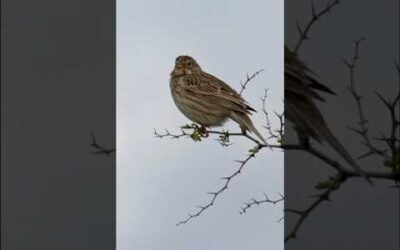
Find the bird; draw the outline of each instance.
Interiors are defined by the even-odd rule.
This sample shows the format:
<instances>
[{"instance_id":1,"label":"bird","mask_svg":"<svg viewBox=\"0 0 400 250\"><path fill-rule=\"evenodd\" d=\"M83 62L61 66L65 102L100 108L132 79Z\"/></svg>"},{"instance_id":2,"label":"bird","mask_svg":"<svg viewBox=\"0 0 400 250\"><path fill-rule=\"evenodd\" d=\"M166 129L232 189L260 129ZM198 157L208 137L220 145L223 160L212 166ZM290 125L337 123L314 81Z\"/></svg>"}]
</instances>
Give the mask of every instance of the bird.
<instances>
[{"instance_id":1,"label":"bird","mask_svg":"<svg viewBox=\"0 0 400 250\"><path fill-rule=\"evenodd\" d=\"M365 173L342 145L332 132L329 127L315 102L317 100L323 102L326 100L319 94L324 93L332 95L336 95L336 93L316 79L317 75L300 60L296 53L292 52L289 48L285 46L285 53L284 57L285 61L284 77L285 85L284 95L285 105L285 116L293 125L300 141L308 143L308 138L311 138L321 144L325 142L331 146L349 165L353 167L356 172L365 179L368 183L372 184L371 180L367 177Z\"/></svg>"},{"instance_id":2,"label":"bird","mask_svg":"<svg viewBox=\"0 0 400 250\"><path fill-rule=\"evenodd\" d=\"M170 88L172 97L178 109L189 119L203 128L222 126L229 118L239 124L243 135L248 131L254 133L267 146L266 141L253 124L249 116L253 112L257 111L249 106L242 96L227 84L213 75L202 70L198 63L193 57L186 55L181 55L175 58L175 65L170 75Z\"/></svg>"}]
</instances>

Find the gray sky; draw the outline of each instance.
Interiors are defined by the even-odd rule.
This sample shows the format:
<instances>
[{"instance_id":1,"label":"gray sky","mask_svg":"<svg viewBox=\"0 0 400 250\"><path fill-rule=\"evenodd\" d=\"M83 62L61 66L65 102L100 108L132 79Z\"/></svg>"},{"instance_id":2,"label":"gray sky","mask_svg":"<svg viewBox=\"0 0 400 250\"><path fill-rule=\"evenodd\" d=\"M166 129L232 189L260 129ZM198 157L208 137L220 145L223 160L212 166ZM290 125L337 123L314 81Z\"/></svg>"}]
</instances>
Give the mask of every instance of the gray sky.
<instances>
[{"instance_id":1,"label":"gray sky","mask_svg":"<svg viewBox=\"0 0 400 250\"><path fill-rule=\"evenodd\" d=\"M244 92L244 98L255 108L261 112L261 97L265 88L269 88L268 109L282 112L283 105L283 1L274 0L227 1L141 0L118 0L117 6L117 246L119 250L132 249L145 250L172 249L176 250L251 249L283 249L283 222L277 222L282 216L283 203L274 206L269 204L251 209L244 216L238 213L244 201L254 197L262 198L264 192L277 199L279 193L283 193L283 152L265 150L249 162L243 173L233 180L229 189L220 196L214 206L199 217L178 228L174 224L181 219L185 219L188 213L196 211L196 206L206 204L210 198L206 193L220 188L224 184L220 178L235 172L238 166L233 160L244 159L252 144L241 138L232 138L234 145L224 148L211 138L198 143L185 139L175 140L154 138L152 129L178 131L179 127L190 122L175 107L169 90L169 74L178 55L187 54L195 57L204 70L215 75L237 89L245 75L264 68L264 72L251 82L251 86ZM257 128L265 135L263 113L258 111L252 118ZM238 126L231 121L224 125L232 131L239 131ZM273 125L277 126L277 119L272 119Z\"/></svg>"}]
</instances>

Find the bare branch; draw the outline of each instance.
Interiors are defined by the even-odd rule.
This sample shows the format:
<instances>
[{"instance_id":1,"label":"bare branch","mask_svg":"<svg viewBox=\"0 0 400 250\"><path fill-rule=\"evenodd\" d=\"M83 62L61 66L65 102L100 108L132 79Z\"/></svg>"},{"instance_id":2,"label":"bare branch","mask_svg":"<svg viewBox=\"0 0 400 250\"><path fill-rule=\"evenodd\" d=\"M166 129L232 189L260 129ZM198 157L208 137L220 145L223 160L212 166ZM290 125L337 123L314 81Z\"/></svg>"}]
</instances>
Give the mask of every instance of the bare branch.
<instances>
[{"instance_id":1,"label":"bare branch","mask_svg":"<svg viewBox=\"0 0 400 250\"><path fill-rule=\"evenodd\" d=\"M355 85L355 81L354 72L357 62L360 58L359 53L359 47L361 42L365 40L365 38L361 38L354 41L355 47L353 56L350 62L344 59L343 60L344 64L348 67L349 71L350 81L348 89L351 94L356 102L359 119L358 126L359 124L359 129L353 128L349 128L358 134L362 137L364 145L368 148L368 153L363 155L357 158L361 158L373 155L377 155L381 156L385 158L389 158L385 150L380 149L374 146L369 136L369 130L367 126L368 122L365 116L364 111L362 104L362 96L358 93Z\"/></svg>"},{"instance_id":2,"label":"bare branch","mask_svg":"<svg viewBox=\"0 0 400 250\"><path fill-rule=\"evenodd\" d=\"M210 201L206 204L202 206L198 206L199 210L195 213L191 214L189 214L187 218L183 220L178 222L176 225L178 226L184 224L185 224L194 218L198 217L199 216L210 207L213 205L218 196L228 188L228 186L234 177L241 173L242 170L247 163L251 158L254 158L261 148L259 145L249 152L252 152L248 155L246 159L241 161L237 161L240 165L238 169L232 174L229 176L221 178L226 181L225 182L223 186L218 190L214 192L209 192L209 193L212 197Z\"/></svg>"},{"instance_id":3,"label":"bare branch","mask_svg":"<svg viewBox=\"0 0 400 250\"><path fill-rule=\"evenodd\" d=\"M154 130L154 134L156 138L164 138L177 139L185 137L191 137L195 141L201 141L202 138L207 138L211 134L215 134L220 136L216 140L223 146L228 146L232 144L229 142L229 138L233 136L236 137L244 137L252 141L262 148L268 146L262 143L254 137L247 133L237 132L231 132L223 130L222 131L214 130L208 130L199 126L195 124L190 125L186 125L181 127L181 133L172 133L166 129L164 133L160 133Z\"/></svg>"},{"instance_id":4,"label":"bare branch","mask_svg":"<svg viewBox=\"0 0 400 250\"><path fill-rule=\"evenodd\" d=\"M91 153L94 154L106 154L104 155L109 156L114 153L115 153L115 148L106 148L98 144L94 134L93 132L90 132L91 140L92 140L89 146L97 150Z\"/></svg>"},{"instance_id":5,"label":"bare branch","mask_svg":"<svg viewBox=\"0 0 400 250\"><path fill-rule=\"evenodd\" d=\"M399 92L394 100L395 101L387 100L383 97L376 91L375 91L380 100L382 101L389 112L390 116L391 126L390 131L390 135L391 136L387 137L383 135L379 138L378 139L386 142L391 152L391 157L393 162L395 161L397 144L398 144L399 140L398 136L397 138L397 133L399 133L397 128L400 124L399 122L399 118L396 117L397 111L396 113L396 108L399 102L400 98L400 92Z\"/></svg>"},{"instance_id":6,"label":"bare branch","mask_svg":"<svg viewBox=\"0 0 400 250\"><path fill-rule=\"evenodd\" d=\"M241 208L240 214L244 214L246 211L252 207L257 205L257 206L264 203L268 203L275 204L280 202L284 200L284 196L281 194L279 194L280 198L273 200L271 200L264 192L264 198L260 200L254 199L254 198L249 201L244 203L245 205L245 206Z\"/></svg>"},{"instance_id":7,"label":"bare branch","mask_svg":"<svg viewBox=\"0 0 400 250\"><path fill-rule=\"evenodd\" d=\"M284 209L286 213L287 212L293 213L299 215L297 222L291 231L286 235L284 239L285 243L292 239L295 239L298 231L307 217L309 216L311 212L317 208L323 201L329 201L330 199L330 194L335 190L339 188L335 185L333 185L327 189L322 193L315 196L313 196L318 198L315 201L311 203L309 207L303 210Z\"/></svg>"},{"instance_id":8,"label":"bare branch","mask_svg":"<svg viewBox=\"0 0 400 250\"><path fill-rule=\"evenodd\" d=\"M304 29L303 30L298 22L296 22L296 23L299 34L299 39L293 51L296 54L305 40L309 40L308 34L310 30L315 23L317 21L324 15L330 12L332 8L339 4L341 0L334 0L336 1L329 2L325 8L318 12L316 12L313 2L311 0L311 6L312 16L311 18L306 25Z\"/></svg>"},{"instance_id":9,"label":"bare branch","mask_svg":"<svg viewBox=\"0 0 400 250\"><path fill-rule=\"evenodd\" d=\"M341 164L315 148L311 146L297 145L284 145L280 147L287 150L301 150L309 153L320 159L339 173L340 173L342 177L350 178L351 177L363 177L359 173L354 170L348 170ZM391 180L400 181L400 173L395 173L384 171L386 172L364 171L365 175L370 178L384 179Z\"/></svg>"},{"instance_id":10,"label":"bare branch","mask_svg":"<svg viewBox=\"0 0 400 250\"><path fill-rule=\"evenodd\" d=\"M273 138L277 140L278 143L283 144L284 142L284 114L283 112L279 114L275 112L274 113L277 117L279 120L279 128L275 130L273 130L269 117L269 114L266 108L266 103L268 91L268 89L265 89L263 98L262 96L261 98L262 104L262 110L264 114L266 122L266 125L264 126L267 130L270 136L267 138L269 139Z\"/></svg>"},{"instance_id":11,"label":"bare branch","mask_svg":"<svg viewBox=\"0 0 400 250\"><path fill-rule=\"evenodd\" d=\"M246 79L243 83L241 80L241 90L239 92L240 96L246 88L250 81L254 78L259 74L265 70L263 69L261 69L257 71L250 76L249 76L247 72L246 77Z\"/></svg>"},{"instance_id":12,"label":"bare branch","mask_svg":"<svg viewBox=\"0 0 400 250\"><path fill-rule=\"evenodd\" d=\"M164 133L161 133L157 132L154 128L154 134L156 138L160 138L161 139L167 137L173 139L178 139L182 137L190 137L190 134L188 134L182 129L181 128L181 133L177 134L175 134L168 131L170 130L165 129Z\"/></svg>"}]
</instances>

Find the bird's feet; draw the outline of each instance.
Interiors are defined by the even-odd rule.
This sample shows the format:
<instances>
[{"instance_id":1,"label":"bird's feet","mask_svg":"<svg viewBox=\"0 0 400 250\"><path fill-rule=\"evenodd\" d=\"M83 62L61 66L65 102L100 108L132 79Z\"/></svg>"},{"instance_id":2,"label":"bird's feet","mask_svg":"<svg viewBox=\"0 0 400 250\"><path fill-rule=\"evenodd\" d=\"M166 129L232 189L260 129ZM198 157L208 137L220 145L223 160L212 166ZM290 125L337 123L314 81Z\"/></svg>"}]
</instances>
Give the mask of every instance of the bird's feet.
<instances>
[{"instance_id":1,"label":"bird's feet","mask_svg":"<svg viewBox=\"0 0 400 250\"><path fill-rule=\"evenodd\" d=\"M203 137L207 138L209 136L209 132L208 132L206 127L201 125L198 129L198 131L201 135Z\"/></svg>"},{"instance_id":2,"label":"bird's feet","mask_svg":"<svg viewBox=\"0 0 400 250\"><path fill-rule=\"evenodd\" d=\"M198 125L193 123L194 124L188 125L186 125L181 128L184 129L193 129L193 131L190 136L195 141L201 141L201 138L207 138L209 135L209 131L208 133L207 127L206 127L202 125Z\"/></svg>"}]
</instances>

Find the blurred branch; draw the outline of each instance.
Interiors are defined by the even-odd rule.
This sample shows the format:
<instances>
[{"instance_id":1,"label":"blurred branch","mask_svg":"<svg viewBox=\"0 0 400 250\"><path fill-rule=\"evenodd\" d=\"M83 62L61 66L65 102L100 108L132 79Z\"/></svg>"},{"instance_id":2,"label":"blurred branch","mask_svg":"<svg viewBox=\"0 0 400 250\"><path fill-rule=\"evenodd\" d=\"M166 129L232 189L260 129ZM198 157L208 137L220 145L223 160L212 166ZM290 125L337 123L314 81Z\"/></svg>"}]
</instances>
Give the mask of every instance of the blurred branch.
<instances>
[{"instance_id":1,"label":"blurred branch","mask_svg":"<svg viewBox=\"0 0 400 250\"><path fill-rule=\"evenodd\" d=\"M298 231L305 220L310 214L313 210L314 210L324 201L330 201L330 196L333 191L339 188L340 184L340 183L337 185L332 185L329 187L323 192L317 195L316 195L312 197L316 197L316 200L312 203L311 203L309 207L303 210L285 209L285 212L293 213L294 214L299 215L297 222L293 228L285 237L284 241L287 242L291 239L295 239Z\"/></svg>"},{"instance_id":2,"label":"blurred branch","mask_svg":"<svg viewBox=\"0 0 400 250\"><path fill-rule=\"evenodd\" d=\"M367 153L362 155L359 159L370 155L380 155L391 168L392 172L381 172L365 171L366 177L379 179L394 180L396 184L400 181L399 160L399 148L396 144L400 141L396 136L397 127L400 125L395 111L400 98L400 92L396 97L393 102L384 98L377 92L379 98L390 112L391 126L391 132L389 137L383 136L374 139L386 142L391 151L391 155L388 155L387 150L383 150L379 149L373 145L368 133L367 120L365 117L363 107L361 102L362 96L358 94L355 85L354 71L359 58L359 45L365 38L355 40L355 47L354 54L351 61L342 60L349 69L350 77L349 91L356 101L358 114L360 120L358 124L360 128L350 128L361 136L365 145L369 150ZM304 150L320 159L337 171L335 175L330 177L327 181L321 182L315 187L318 189L325 189L323 193L313 196L316 198L308 207L303 210L286 209L285 211L299 215L297 222L290 232L285 237L285 242L295 238L299 229L309 215L324 201L329 201L331 193L339 188L347 179L355 177L361 177L360 174L353 170L348 170L338 162L307 144L302 148L297 149ZM394 187L399 188L399 184Z\"/></svg>"},{"instance_id":3,"label":"blurred branch","mask_svg":"<svg viewBox=\"0 0 400 250\"><path fill-rule=\"evenodd\" d=\"M91 139L91 143L88 145L96 150L97 151L92 152L92 154L106 154L104 155L109 156L114 153L115 153L115 148L106 148L100 145L97 141L95 136L93 132L90 132Z\"/></svg>"},{"instance_id":4,"label":"blurred branch","mask_svg":"<svg viewBox=\"0 0 400 250\"><path fill-rule=\"evenodd\" d=\"M299 32L299 39L293 51L296 54L305 40L309 40L308 34L313 25L324 15L330 12L332 8L339 4L341 0L336 0L332 2L328 2L325 8L318 12L316 12L315 7L313 1L311 1L311 6L312 16L311 18L306 25L304 29L303 30L300 25L297 21L296 23L298 32Z\"/></svg>"},{"instance_id":5,"label":"blurred branch","mask_svg":"<svg viewBox=\"0 0 400 250\"><path fill-rule=\"evenodd\" d=\"M334 169L343 177L362 177L359 173L354 170L349 170L335 160L331 158L327 155L316 149L311 146L305 146L307 147L299 148L299 149L303 150L313 155L317 158L318 158ZM365 171L364 172L367 177L374 178L392 180L400 180L400 173L383 172Z\"/></svg>"},{"instance_id":6,"label":"blurred branch","mask_svg":"<svg viewBox=\"0 0 400 250\"><path fill-rule=\"evenodd\" d=\"M390 99L386 99L383 97L376 91L376 94L382 102L386 107L389 112L390 116L391 126L390 131L390 135L391 136L387 137L384 135L376 139L386 142L388 147L389 147L391 152L392 158L396 153L396 144L398 144L399 140L399 139L396 134L396 131L398 134L398 130L397 128L400 124L399 118L396 117L396 114L399 115L396 112L396 107L400 101L400 93L398 93L396 97L392 102Z\"/></svg>"},{"instance_id":7,"label":"blurred branch","mask_svg":"<svg viewBox=\"0 0 400 250\"><path fill-rule=\"evenodd\" d=\"M285 243L292 239L295 239L298 231L304 222L307 217L324 201L330 201L330 197L333 192L339 189L342 184L349 178L354 177L363 177L360 174L354 171L342 170L337 172L335 176L330 176L328 180L323 182L318 183L315 187L317 189L326 189L321 193L310 197L317 198L306 208L302 210L290 209L285 209L285 212L291 213L299 215L299 217L295 225L289 233L285 237ZM371 178L387 179L400 180L400 173L375 172L367 171L366 175ZM325 158L325 162L332 161L331 165L336 165L337 169L342 169L338 163L327 158Z\"/></svg>"},{"instance_id":8,"label":"blurred branch","mask_svg":"<svg viewBox=\"0 0 400 250\"><path fill-rule=\"evenodd\" d=\"M399 122L398 118L396 118L396 105L398 104L400 97L400 93L397 94L396 98L392 101L386 99L377 92L375 93L388 110L390 114L391 125L389 138L384 135L380 137L373 139L386 142L388 149L381 149L375 146L370 138L368 124L369 121L366 119L362 103L362 97L357 91L355 82L354 71L356 67L356 64L360 57L359 54L359 47L361 42L365 40L363 37L354 41L355 47L353 56L350 62L343 58L344 63L349 69L350 81L348 89L355 101L356 102L359 119L358 126L359 124L359 128L349 128L354 132L361 136L363 143L367 148L367 152L366 152L357 158L359 159L375 155L382 157L384 161L395 161L397 144L398 140L396 133ZM387 151L390 150L390 153Z\"/></svg>"}]
</instances>

